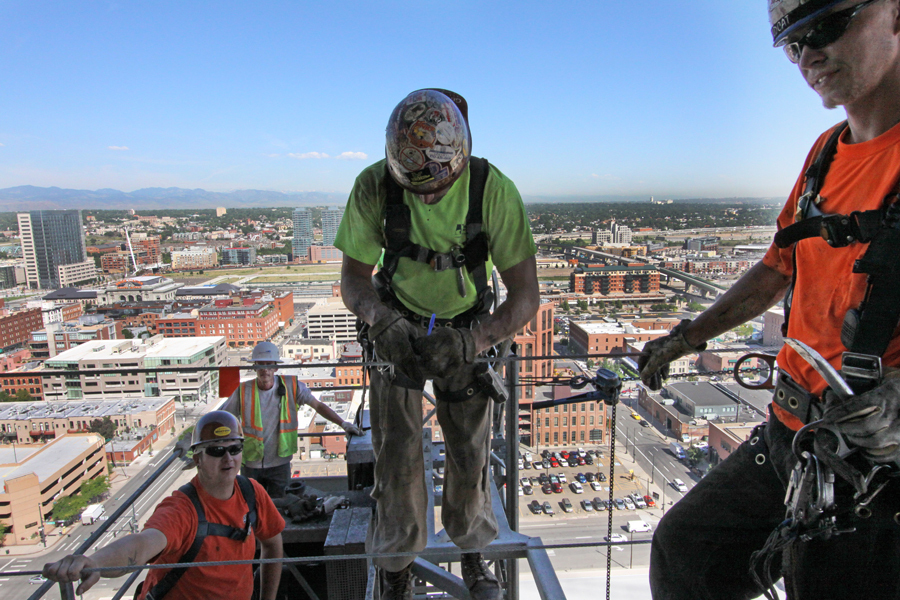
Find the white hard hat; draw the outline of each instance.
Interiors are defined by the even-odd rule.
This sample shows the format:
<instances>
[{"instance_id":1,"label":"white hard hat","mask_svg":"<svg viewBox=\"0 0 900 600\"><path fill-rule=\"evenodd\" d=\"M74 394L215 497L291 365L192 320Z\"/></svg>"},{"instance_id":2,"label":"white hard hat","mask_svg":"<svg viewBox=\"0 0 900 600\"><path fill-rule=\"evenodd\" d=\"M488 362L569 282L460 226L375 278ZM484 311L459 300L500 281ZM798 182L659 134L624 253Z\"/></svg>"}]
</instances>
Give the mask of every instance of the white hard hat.
<instances>
[{"instance_id":1,"label":"white hard hat","mask_svg":"<svg viewBox=\"0 0 900 600\"><path fill-rule=\"evenodd\" d=\"M277 345L268 341L263 341L256 345L253 350L251 355L250 362L269 362L282 363Z\"/></svg>"}]
</instances>

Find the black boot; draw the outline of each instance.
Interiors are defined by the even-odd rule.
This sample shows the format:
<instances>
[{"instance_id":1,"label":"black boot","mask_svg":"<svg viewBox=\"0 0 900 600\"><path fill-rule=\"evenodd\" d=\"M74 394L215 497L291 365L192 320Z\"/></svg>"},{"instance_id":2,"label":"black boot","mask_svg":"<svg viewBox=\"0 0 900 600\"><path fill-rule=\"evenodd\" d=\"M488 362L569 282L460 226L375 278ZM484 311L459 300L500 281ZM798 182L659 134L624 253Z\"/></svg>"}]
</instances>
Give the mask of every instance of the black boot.
<instances>
[{"instance_id":1,"label":"black boot","mask_svg":"<svg viewBox=\"0 0 900 600\"><path fill-rule=\"evenodd\" d=\"M402 570L397 572L392 572L382 569L383 593L382 591L381 600L411 600L412 596L412 581L411 564Z\"/></svg>"},{"instance_id":2,"label":"black boot","mask_svg":"<svg viewBox=\"0 0 900 600\"><path fill-rule=\"evenodd\" d=\"M470 553L462 555L461 563L463 578L473 600L499 600L501 596L501 588L498 580L486 565L480 553Z\"/></svg>"}]
</instances>

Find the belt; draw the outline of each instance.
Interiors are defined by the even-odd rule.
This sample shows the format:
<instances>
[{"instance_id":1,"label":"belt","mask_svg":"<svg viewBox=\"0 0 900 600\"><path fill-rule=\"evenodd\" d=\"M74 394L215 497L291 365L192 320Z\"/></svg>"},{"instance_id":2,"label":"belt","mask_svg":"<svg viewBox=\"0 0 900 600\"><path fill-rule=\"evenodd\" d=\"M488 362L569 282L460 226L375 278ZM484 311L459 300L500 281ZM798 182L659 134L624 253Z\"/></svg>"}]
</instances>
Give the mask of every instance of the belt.
<instances>
[{"instance_id":1,"label":"belt","mask_svg":"<svg viewBox=\"0 0 900 600\"><path fill-rule=\"evenodd\" d=\"M483 311L479 310L480 306L476 304L476 306L452 318L446 319L436 318L434 322L434 327L469 328L476 319ZM411 322L424 328L428 328L432 317L421 315L412 311L407 307L396 297L391 297L391 305L406 319Z\"/></svg>"},{"instance_id":2,"label":"belt","mask_svg":"<svg viewBox=\"0 0 900 600\"><path fill-rule=\"evenodd\" d=\"M806 390L796 382L783 370L779 369L777 381L774 389L773 402L781 408L796 417L804 424L820 419L822 412L820 399Z\"/></svg>"}]
</instances>

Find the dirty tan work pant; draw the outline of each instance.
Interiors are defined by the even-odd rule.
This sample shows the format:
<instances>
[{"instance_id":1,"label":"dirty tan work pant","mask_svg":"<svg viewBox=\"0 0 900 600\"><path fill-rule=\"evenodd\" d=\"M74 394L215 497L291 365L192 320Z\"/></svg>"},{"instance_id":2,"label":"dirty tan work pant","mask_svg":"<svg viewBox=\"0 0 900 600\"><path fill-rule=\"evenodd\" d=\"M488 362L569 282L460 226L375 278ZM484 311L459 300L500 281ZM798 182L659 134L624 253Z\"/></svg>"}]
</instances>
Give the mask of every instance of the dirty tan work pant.
<instances>
[{"instance_id":1,"label":"dirty tan work pant","mask_svg":"<svg viewBox=\"0 0 900 600\"><path fill-rule=\"evenodd\" d=\"M423 421L423 392L392 385L390 374L371 369L371 409L370 413L373 446L376 459L373 497L377 502L376 523L367 545L367 552L419 552L427 546L427 485L433 485L432 481L425 481L422 439ZM481 549L497 537L498 527L491 505L489 464L492 400L483 393L478 393L468 400L450 403L438 401L436 415L443 432L446 449L442 511L442 524L453 542L462 549ZM390 571L400 571L414 561L413 557L374 559L377 566ZM435 379L434 386L452 390L457 383Z\"/></svg>"}]
</instances>

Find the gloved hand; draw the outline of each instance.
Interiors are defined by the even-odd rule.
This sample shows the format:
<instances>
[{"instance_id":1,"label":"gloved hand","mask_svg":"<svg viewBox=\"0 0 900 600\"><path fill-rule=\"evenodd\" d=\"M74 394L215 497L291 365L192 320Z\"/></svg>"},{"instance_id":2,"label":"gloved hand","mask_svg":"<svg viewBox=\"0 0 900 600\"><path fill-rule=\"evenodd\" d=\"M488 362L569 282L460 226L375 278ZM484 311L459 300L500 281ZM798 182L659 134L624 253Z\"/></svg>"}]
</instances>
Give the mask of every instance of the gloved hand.
<instances>
[{"instance_id":1,"label":"gloved hand","mask_svg":"<svg viewBox=\"0 0 900 600\"><path fill-rule=\"evenodd\" d=\"M668 335L648 342L644 345L643 355L638 358L638 365L642 382L654 391L661 389L663 379L667 378L669 373L669 363L689 354L703 351L708 346L705 342L696 347L690 346L685 339L683 333L685 327L692 321L685 319L672 329Z\"/></svg>"},{"instance_id":2,"label":"gloved hand","mask_svg":"<svg viewBox=\"0 0 900 600\"><path fill-rule=\"evenodd\" d=\"M396 311L392 311L388 316L384 317L373 325L369 331L369 338L373 344L378 358L383 361L390 362L401 372L415 382L419 382L424 380L414 353L412 342L416 339L418 332L415 326Z\"/></svg>"},{"instance_id":3,"label":"gloved hand","mask_svg":"<svg viewBox=\"0 0 900 600\"><path fill-rule=\"evenodd\" d=\"M352 435L359 436L363 436L365 431L361 428L349 421L344 420L341 425L345 432Z\"/></svg>"},{"instance_id":4,"label":"gloved hand","mask_svg":"<svg viewBox=\"0 0 900 600\"><path fill-rule=\"evenodd\" d=\"M860 447L873 462L886 463L900 461L900 377L887 377L877 388L844 400L838 400L833 395L829 397L823 417L825 422L832 425L843 435L848 443Z\"/></svg>"},{"instance_id":5,"label":"gloved hand","mask_svg":"<svg viewBox=\"0 0 900 600\"><path fill-rule=\"evenodd\" d=\"M471 330L446 327L438 329L428 336L418 338L413 345L418 356L423 371L432 377L443 378L452 376L464 365L474 363L475 355L475 342Z\"/></svg>"}]
</instances>

